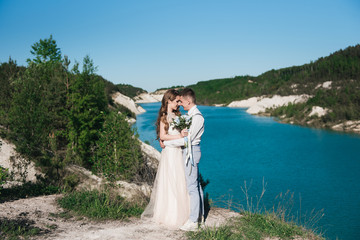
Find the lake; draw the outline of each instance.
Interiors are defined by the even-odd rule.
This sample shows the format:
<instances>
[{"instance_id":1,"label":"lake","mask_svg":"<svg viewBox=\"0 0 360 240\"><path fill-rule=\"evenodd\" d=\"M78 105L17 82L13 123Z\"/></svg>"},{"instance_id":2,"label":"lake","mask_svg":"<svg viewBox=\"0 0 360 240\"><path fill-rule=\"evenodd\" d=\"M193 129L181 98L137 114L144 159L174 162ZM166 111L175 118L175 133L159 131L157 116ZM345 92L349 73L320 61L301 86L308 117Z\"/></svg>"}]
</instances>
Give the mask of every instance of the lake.
<instances>
[{"instance_id":1,"label":"lake","mask_svg":"<svg viewBox=\"0 0 360 240\"><path fill-rule=\"evenodd\" d=\"M238 203L246 207L246 200L244 192L245 183L248 189L248 196L252 199L255 206L263 188L263 181L266 185L265 193L258 206L270 209L280 202L290 210L295 217L308 225L313 225L309 219L323 210L324 215L315 225L322 231L327 239L357 239L360 232L360 187L358 183L360 175L360 135L347 134L330 131L278 123L273 118L256 116L246 113L245 109L221 107L199 106L199 110L203 113L205 120L205 130L201 144L202 156L200 164L200 171L204 178L210 180L210 184L205 189L216 206L224 207L230 204L235 211ZM161 149L155 138L155 123L160 103L140 104L147 112L137 116L137 121L135 125L142 141L149 141L151 145L160 151Z\"/></svg>"}]
</instances>

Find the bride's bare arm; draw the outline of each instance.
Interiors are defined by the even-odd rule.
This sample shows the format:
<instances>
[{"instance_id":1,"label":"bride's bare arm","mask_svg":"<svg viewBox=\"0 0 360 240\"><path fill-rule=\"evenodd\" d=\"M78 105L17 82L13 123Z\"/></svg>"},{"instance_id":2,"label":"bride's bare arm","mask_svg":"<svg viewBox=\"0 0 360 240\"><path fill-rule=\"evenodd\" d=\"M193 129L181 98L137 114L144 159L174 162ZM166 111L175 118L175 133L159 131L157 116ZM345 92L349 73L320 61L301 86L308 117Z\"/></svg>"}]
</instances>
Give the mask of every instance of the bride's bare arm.
<instances>
[{"instance_id":1,"label":"bride's bare arm","mask_svg":"<svg viewBox=\"0 0 360 240\"><path fill-rule=\"evenodd\" d=\"M160 122L160 140L165 141L172 140L176 139L183 138L183 135L182 134L172 135L167 134L165 130L165 124L162 122Z\"/></svg>"}]
</instances>

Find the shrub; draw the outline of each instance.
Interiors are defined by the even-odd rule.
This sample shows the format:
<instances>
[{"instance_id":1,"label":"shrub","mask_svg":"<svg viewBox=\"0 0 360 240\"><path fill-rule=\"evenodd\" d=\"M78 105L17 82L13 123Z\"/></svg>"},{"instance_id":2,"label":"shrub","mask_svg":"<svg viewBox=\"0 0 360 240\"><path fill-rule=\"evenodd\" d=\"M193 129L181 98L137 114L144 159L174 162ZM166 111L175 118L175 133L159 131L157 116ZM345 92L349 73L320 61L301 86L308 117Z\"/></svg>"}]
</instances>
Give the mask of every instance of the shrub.
<instances>
[{"instance_id":1,"label":"shrub","mask_svg":"<svg viewBox=\"0 0 360 240\"><path fill-rule=\"evenodd\" d=\"M69 175L63 178L63 190L66 191L73 191L78 184L79 182L79 177L77 175L73 174L72 174L70 175Z\"/></svg>"},{"instance_id":2,"label":"shrub","mask_svg":"<svg viewBox=\"0 0 360 240\"><path fill-rule=\"evenodd\" d=\"M0 193L1 195L2 186L6 180L6 179L8 175L8 170L0 166Z\"/></svg>"},{"instance_id":3,"label":"shrub","mask_svg":"<svg viewBox=\"0 0 360 240\"><path fill-rule=\"evenodd\" d=\"M134 132L126 121L124 115L111 112L106 117L100 137L96 144L95 155L93 159L93 170L95 173L102 174L110 181L125 179L130 180L135 180L137 174L142 166L143 160L139 143L134 136Z\"/></svg>"}]
</instances>

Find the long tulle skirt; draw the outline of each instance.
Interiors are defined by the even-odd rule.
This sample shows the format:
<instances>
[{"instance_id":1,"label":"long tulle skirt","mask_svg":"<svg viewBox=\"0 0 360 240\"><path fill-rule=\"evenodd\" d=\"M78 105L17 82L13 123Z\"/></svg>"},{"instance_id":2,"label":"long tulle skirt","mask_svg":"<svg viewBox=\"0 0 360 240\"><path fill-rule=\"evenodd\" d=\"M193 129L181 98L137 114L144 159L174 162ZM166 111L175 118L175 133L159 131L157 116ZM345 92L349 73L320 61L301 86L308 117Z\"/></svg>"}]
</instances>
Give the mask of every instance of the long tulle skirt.
<instances>
[{"instance_id":1,"label":"long tulle skirt","mask_svg":"<svg viewBox=\"0 0 360 240\"><path fill-rule=\"evenodd\" d=\"M150 201L141 218L150 217L156 222L172 228L177 228L183 225L188 220L190 213L190 201L187 189L184 168L184 162L182 156L182 152L181 148L175 148L167 147L161 151L161 157Z\"/></svg>"}]
</instances>

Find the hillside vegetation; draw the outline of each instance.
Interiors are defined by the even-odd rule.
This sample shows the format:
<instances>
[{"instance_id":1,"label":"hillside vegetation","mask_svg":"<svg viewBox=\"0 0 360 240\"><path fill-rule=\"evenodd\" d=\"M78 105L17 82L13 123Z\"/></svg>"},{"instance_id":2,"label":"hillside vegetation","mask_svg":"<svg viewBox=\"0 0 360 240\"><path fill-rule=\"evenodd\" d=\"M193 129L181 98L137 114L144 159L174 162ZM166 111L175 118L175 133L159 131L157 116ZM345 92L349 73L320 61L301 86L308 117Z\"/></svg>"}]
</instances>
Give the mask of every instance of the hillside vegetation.
<instances>
[{"instance_id":1,"label":"hillside vegetation","mask_svg":"<svg viewBox=\"0 0 360 240\"><path fill-rule=\"evenodd\" d=\"M118 114L119 106L114 104L111 95L114 91L118 91L118 87L96 74L96 68L92 60L87 55L83 60L81 72L79 68L79 63L75 63L72 69L69 69L70 59L63 55L51 35L49 39L42 39L31 47L33 58L27 60L28 66L18 66L15 61L10 58L8 62L0 63L0 136L15 144L17 152L35 162L37 166L41 167L47 183L52 183L60 187L68 181L63 177L64 169L67 165L74 164L84 167L99 175L104 176L111 180L142 181L144 162L138 140L134 136L134 132L125 119L125 114Z\"/></svg>"},{"instance_id":2,"label":"hillside vegetation","mask_svg":"<svg viewBox=\"0 0 360 240\"><path fill-rule=\"evenodd\" d=\"M146 93L147 91L141 88L132 86L133 85L127 84L114 84L111 82L99 76L104 82L105 84L105 89L108 96L111 96L112 93L119 92L124 95L129 96L127 97L133 98L138 95L142 93Z\"/></svg>"},{"instance_id":3,"label":"hillside vegetation","mask_svg":"<svg viewBox=\"0 0 360 240\"><path fill-rule=\"evenodd\" d=\"M146 93L147 91L141 88L132 86L133 85L127 84L117 84L116 86L118 91L124 95L129 96L127 97L133 98L138 95L142 93Z\"/></svg>"},{"instance_id":4,"label":"hillside vegetation","mask_svg":"<svg viewBox=\"0 0 360 240\"><path fill-rule=\"evenodd\" d=\"M281 95L301 94L306 93L314 96L320 89L314 89L317 85L327 81L332 81L332 89L344 89L352 87L360 81L360 45L356 45L336 52L327 57L322 57L314 62L300 66L296 66L275 70L268 71L258 76L237 76L233 78L228 78L205 81L201 81L196 84L187 86L193 88L196 92L199 103L209 105L213 104L228 103L235 100L240 100L255 96L270 95L278 94Z\"/></svg>"},{"instance_id":5,"label":"hillside vegetation","mask_svg":"<svg viewBox=\"0 0 360 240\"><path fill-rule=\"evenodd\" d=\"M228 78L205 81L201 81L196 84L188 86L192 88L196 91L199 104L211 105L214 104L228 104L235 100L241 100L256 96L271 95L277 94L282 96L293 95L308 94L313 96L304 104L292 105L278 109L268 111L274 116L284 116L288 118L292 118L295 122L304 124L310 120L313 125L321 125L343 121L360 119L360 45L356 45L336 52L326 57L322 57L314 62L300 66L296 66L275 70L271 70L256 77L252 76L239 76L232 78ZM328 114L318 119L309 119L308 114L313 106L319 106L330 110ZM329 88L322 87L324 82L331 82Z\"/></svg>"}]
</instances>

